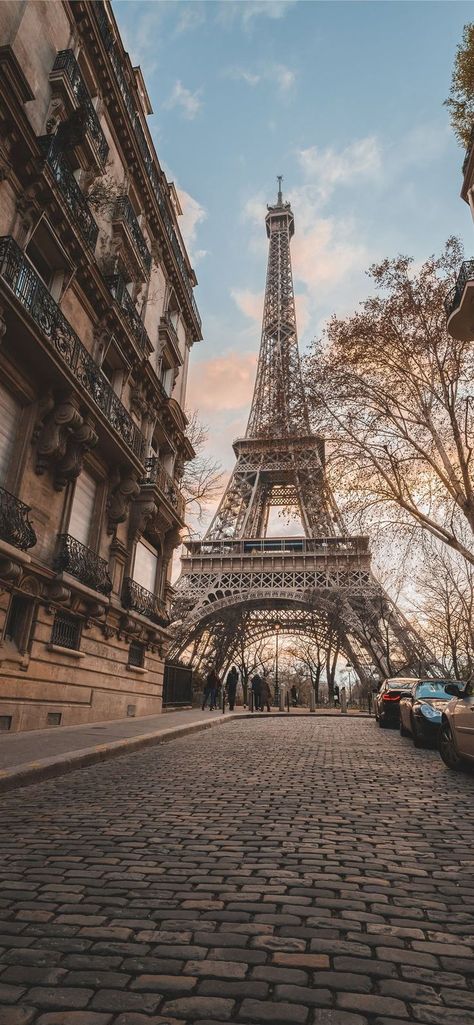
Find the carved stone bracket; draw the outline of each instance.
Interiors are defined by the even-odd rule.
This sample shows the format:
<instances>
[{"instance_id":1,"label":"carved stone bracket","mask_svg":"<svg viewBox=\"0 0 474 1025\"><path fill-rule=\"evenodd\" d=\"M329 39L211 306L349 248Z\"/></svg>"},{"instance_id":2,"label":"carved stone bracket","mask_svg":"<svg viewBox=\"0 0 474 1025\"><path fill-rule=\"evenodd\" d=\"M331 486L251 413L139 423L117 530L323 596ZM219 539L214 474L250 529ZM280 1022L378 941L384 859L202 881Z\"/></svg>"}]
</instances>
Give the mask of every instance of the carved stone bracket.
<instances>
[{"instance_id":1,"label":"carved stone bracket","mask_svg":"<svg viewBox=\"0 0 474 1025\"><path fill-rule=\"evenodd\" d=\"M79 398L71 393L56 399L50 394L43 404L42 419L37 435L37 448L36 471L38 475L43 475L49 464L54 464L54 487L59 491L63 489L67 483L76 479L82 470L84 454L98 443L98 438L93 425L93 421L89 414L82 415L79 409Z\"/></svg>"},{"instance_id":2,"label":"carved stone bracket","mask_svg":"<svg viewBox=\"0 0 474 1025\"><path fill-rule=\"evenodd\" d=\"M127 518L130 502L140 494L140 487L136 471L132 470L128 467L117 467L112 474L110 482L110 487L107 506L108 518L108 533L113 534L117 524L124 522Z\"/></svg>"}]
</instances>

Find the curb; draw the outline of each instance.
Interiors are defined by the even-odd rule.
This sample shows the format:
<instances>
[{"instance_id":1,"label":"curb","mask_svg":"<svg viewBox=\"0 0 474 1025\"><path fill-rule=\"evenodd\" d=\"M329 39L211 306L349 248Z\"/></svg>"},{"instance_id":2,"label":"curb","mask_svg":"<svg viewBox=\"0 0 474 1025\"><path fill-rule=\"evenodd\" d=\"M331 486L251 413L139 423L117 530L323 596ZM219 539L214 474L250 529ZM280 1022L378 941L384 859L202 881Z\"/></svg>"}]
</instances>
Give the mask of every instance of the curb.
<instances>
[{"instance_id":1,"label":"curb","mask_svg":"<svg viewBox=\"0 0 474 1025\"><path fill-rule=\"evenodd\" d=\"M276 711L270 713L262 712L229 713L221 717L169 728L161 731L99 745L92 748L80 749L68 754L61 754L51 758L22 764L12 769L0 770L0 795L19 788L67 774L73 771L148 747L168 742L186 735L223 725L227 723L248 719L279 718L291 719L291 713ZM328 712L308 712L294 714L293 719L312 718L313 720L321 718L340 719L340 715ZM360 712L342 716L346 721L355 718L369 718L368 713Z\"/></svg>"},{"instance_id":2,"label":"curb","mask_svg":"<svg viewBox=\"0 0 474 1025\"><path fill-rule=\"evenodd\" d=\"M52 758L26 763L12 769L0 770L0 795L21 787L60 776L84 767L130 753L137 750L177 739L185 735L222 725L247 716L229 714L222 717L174 727L161 731L109 743L56 756Z\"/></svg>"}]
</instances>

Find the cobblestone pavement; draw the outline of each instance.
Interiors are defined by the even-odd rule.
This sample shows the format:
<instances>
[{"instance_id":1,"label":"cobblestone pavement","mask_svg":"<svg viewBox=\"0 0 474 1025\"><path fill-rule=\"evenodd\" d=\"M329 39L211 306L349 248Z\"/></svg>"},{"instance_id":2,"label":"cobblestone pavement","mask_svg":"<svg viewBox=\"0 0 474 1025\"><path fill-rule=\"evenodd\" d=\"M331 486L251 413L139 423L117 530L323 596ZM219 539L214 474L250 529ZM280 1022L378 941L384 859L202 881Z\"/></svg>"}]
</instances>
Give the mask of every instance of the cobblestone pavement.
<instances>
[{"instance_id":1,"label":"cobblestone pavement","mask_svg":"<svg viewBox=\"0 0 474 1025\"><path fill-rule=\"evenodd\" d=\"M239 720L220 730L211 730L7 795L0 802L0 1025L262 1025L406 1025L411 1022L439 1025L474 1025L474 811L472 775L450 775L434 751L417 751L393 731L380 731L371 720Z\"/></svg>"}]
</instances>

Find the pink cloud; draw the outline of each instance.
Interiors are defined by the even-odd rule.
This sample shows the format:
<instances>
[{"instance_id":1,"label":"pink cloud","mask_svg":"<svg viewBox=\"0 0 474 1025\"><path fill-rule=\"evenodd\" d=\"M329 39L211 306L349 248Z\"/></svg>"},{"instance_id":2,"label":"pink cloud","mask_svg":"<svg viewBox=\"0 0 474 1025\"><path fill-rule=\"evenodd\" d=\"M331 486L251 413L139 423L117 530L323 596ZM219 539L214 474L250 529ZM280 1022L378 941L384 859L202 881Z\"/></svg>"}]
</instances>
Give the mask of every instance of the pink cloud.
<instances>
[{"instance_id":1,"label":"pink cloud","mask_svg":"<svg viewBox=\"0 0 474 1025\"><path fill-rule=\"evenodd\" d=\"M233 289L231 295L239 309L249 318L259 323L261 322L263 309L263 299L264 295L263 291L256 293L246 290Z\"/></svg>"},{"instance_id":2,"label":"pink cloud","mask_svg":"<svg viewBox=\"0 0 474 1025\"><path fill-rule=\"evenodd\" d=\"M190 408L197 408L204 411L236 410L249 405L252 397L256 366L257 353L230 353L195 364L190 374L187 403Z\"/></svg>"}]
</instances>

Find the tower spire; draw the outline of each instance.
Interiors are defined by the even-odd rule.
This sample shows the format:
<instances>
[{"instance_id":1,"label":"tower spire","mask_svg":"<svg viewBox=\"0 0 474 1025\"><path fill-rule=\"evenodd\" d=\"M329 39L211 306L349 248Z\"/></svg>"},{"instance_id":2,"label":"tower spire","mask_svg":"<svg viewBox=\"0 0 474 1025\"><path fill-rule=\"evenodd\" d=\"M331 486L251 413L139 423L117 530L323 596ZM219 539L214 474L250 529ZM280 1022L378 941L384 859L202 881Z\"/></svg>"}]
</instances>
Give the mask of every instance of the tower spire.
<instances>
[{"instance_id":1,"label":"tower spire","mask_svg":"<svg viewBox=\"0 0 474 1025\"><path fill-rule=\"evenodd\" d=\"M277 199L278 206L282 206L283 205L282 196L282 182L283 178L282 174L277 176L278 184L278 201Z\"/></svg>"}]
</instances>

